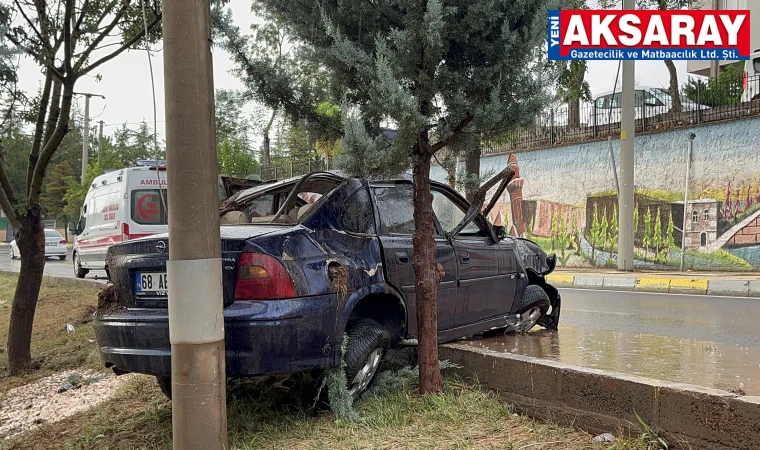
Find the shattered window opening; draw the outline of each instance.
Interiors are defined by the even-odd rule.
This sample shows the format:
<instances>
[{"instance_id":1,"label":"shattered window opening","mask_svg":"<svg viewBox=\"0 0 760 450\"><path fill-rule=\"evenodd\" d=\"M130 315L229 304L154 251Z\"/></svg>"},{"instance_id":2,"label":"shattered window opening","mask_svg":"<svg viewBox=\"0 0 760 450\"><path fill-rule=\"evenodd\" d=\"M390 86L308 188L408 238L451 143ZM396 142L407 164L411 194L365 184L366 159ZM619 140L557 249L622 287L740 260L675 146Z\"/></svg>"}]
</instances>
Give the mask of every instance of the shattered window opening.
<instances>
[{"instance_id":1,"label":"shattered window opening","mask_svg":"<svg viewBox=\"0 0 760 450\"><path fill-rule=\"evenodd\" d=\"M433 196L433 201L432 208L442 228L446 232L450 232L455 229L464 218L466 213L460 206L455 203L441 191L433 189L431 192ZM473 222L469 222L462 230L459 234L464 235L476 235L480 234L480 228Z\"/></svg>"},{"instance_id":2,"label":"shattered window opening","mask_svg":"<svg viewBox=\"0 0 760 450\"><path fill-rule=\"evenodd\" d=\"M375 234L375 228L373 211L368 192L365 188L361 188L353 194L345 201L340 218L341 225L346 232L360 234Z\"/></svg>"},{"instance_id":3,"label":"shattered window opening","mask_svg":"<svg viewBox=\"0 0 760 450\"><path fill-rule=\"evenodd\" d=\"M412 186L408 184L404 184L394 186L374 188L374 192L380 219L381 229L381 234L400 234L409 235L413 234L415 229L414 224L413 193Z\"/></svg>"}]
</instances>

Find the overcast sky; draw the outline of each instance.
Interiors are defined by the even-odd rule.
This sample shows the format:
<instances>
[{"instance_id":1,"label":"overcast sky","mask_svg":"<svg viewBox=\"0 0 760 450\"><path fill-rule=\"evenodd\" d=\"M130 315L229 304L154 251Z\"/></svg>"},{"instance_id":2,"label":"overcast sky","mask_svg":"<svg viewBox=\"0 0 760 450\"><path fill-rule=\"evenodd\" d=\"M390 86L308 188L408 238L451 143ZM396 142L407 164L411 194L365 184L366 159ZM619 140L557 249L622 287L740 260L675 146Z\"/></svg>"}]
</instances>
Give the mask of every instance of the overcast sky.
<instances>
[{"instance_id":1,"label":"overcast sky","mask_svg":"<svg viewBox=\"0 0 760 450\"><path fill-rule=\"evenodd\" d=\"M125 121L133 128L143 119L151 125L153 121L153 109L149 67L145 50L132 50L103 65L98 72L103 80L97 81L94 74L83 78L77 82L76 91L104 95L106 99L92 98L90 106L91 126L95 127L100 120L105 122L104 134L110 135ZM618 61L589 61L587 77L593 94L613 90ZM636 66L636 85L668 86L668 72L664 63L660 61L637 61ZM214 80L216 88L241 89L243 85L228 72L234 67L225 51L215 48L213 52ZM165 119L164 111L163 56L160 50L153 58L153 64L156 88L158 131L160 136L164 135ZM32 61L22 61L20 72L20 88L30 93L35 93L44 79L38 68ZM235 23L246 31L255 18L246 0L230 1ZM675 61L681 82L687 79L686 61ZM80 97L75 97L76 104L83 110L85 101ZM82 120L80 115L74 120Z\"/></svg>"}]
</instances>

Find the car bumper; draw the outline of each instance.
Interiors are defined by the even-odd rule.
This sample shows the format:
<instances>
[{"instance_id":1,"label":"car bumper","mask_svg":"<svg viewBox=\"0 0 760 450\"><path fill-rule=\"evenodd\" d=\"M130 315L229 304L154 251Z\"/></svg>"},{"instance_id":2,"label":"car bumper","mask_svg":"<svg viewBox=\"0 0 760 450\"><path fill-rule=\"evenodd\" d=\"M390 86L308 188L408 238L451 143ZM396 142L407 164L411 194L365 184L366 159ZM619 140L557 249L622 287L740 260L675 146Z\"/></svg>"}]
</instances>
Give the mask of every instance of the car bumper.
<instances>
[{"instance_id":1,"label":"car bumper","mask_svg":"<svg viewBox=\"0 0 760 450\"><path fill-rule=\"evenodd\" d=\"M67 248L65 247L46 247L45 254L47 256L60 256L67 255Z\"/></svg>"},{"instance_id":2,"label":"car bumper","mask_svg":"<svg viewBox=\"0 0 760 450\"><path fill-rule=\"evenodd\" d=\"M340 336L335 333L335 294L288 300L248 301L238 301L224 310L225 326L225 356L227 376L255 376L286 373L330 367L338 360ZM171 375L171 347L169 334L167 310L135 309L100 317L94 324L101 360L106 367L113 368L116 373L132 372L154 375Z\"/></svg>"}]
</instances>

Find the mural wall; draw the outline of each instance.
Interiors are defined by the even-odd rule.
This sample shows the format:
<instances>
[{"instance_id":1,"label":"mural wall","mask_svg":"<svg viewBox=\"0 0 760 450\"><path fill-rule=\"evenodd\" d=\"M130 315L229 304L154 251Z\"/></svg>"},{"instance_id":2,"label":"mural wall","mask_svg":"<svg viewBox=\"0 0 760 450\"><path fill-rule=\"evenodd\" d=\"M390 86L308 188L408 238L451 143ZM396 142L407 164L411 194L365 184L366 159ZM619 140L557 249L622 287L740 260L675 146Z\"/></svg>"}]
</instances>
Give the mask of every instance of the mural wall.
<instances>
[{"instance_id":1,"label":"mural wall","mask_svg":"<svg viewBox=\"0 0 760 450\"><path fill-rule=\"evenodd\" d=\"M637 136L635 152L635 267L666 270L677 269L680 263L683 219L686 215L686 269L702 270L760 271L760 119L754 118L659 133ZM617 198L608 141L600 141L540 150L519 152L511 156L513 165L519 167L519 175L494 209L491 219L503 221L512 234L530 237L548 251L556 252L561 264L566 267L599 266L617 267ZM483 157L481 164L481 176L486 177L504 168L510 161L510 154ZM684 205L685 172L689 131L695 134L688 203ZM447 173L436 165L432 174L434 179L445 182ZM615 161L619 161L620 141L611 141Z\"/></svg>"}]
</instances>

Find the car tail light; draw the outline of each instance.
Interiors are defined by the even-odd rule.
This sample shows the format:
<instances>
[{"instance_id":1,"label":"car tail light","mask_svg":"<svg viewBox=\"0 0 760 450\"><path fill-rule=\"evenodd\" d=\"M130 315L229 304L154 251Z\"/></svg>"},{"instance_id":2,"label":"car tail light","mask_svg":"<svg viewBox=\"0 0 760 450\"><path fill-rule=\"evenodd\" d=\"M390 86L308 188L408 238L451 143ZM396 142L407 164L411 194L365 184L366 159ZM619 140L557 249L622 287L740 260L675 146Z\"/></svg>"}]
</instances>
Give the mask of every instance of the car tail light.
<instances>
[{"instance_id":1,"label":"car tail light","mask_svg":"<svg viewBox=\"0 0 760 450\"><path fill-rule=\"evenodd\" d=\"M257 253L243 253L238 264L238 276L235 291L235 300L285 299L297 297L296 290L291 277L280 261L268 255Z\"/></svg>"},{"instance_id":2,"label":"car tail light","mask_svg":"<svg viewBox=\"0 0 760 450\"><path fill-rule=\"evenodd\" d=\"M68 243L67 241L62 239L62 240L59 241L59 244L62 245L67 245Z\"/></svg>"},{"instance_id":3,"label":"car tail light","mask_svg":"<svg viewBox=\"0 0 760 450\"><path fill-rule=\"evenodd\" d=\"M130 240L130 236L129 231L130 233L129 226L127 223L123 223L122 226L122 241L126 241Z\"/></svg>"}]
</instances>

